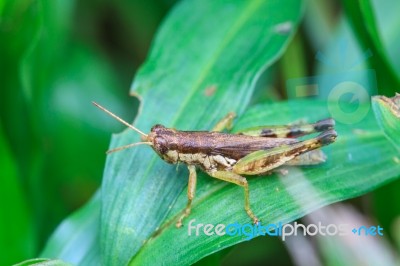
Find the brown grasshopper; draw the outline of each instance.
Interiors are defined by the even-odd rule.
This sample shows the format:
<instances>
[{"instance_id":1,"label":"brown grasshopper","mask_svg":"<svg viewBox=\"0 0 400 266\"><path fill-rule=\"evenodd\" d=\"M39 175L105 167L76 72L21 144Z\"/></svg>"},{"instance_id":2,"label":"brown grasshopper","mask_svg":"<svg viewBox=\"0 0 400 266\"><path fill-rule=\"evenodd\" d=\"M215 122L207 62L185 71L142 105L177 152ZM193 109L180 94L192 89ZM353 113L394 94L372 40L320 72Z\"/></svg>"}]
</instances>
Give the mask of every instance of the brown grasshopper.
<instances>
[{"instance_id":1,"label":"brown grasshopper","mask_svg":"<svg viewBox=\"0 0 400 266\"><path fill-rule=\"evenodd\" d=\"M279 126L264 126L248 129L234 134L222 133L222 130L231 128L235 113L230 113L226 116L210 131L182 131L171 128L167 128L159 124L152 127L149 134L144 133L93 101L93 104L130 128L142 135L143 142L133 143L107 151L109 153L142 144L150 145L156 153L165 161L172 164L183 163L187 165L189 171L188 192L188 202L177 222L176 226L181 228L183 219L190 214L192 202L194 198L197 178L196 166L212 177L244 187L245 202L244 206L245 210L254 223L258 224L259 220L250 208L249 188L247 179L241 175L261 175L269 173L278 167L284 165L309 165L316 164L326 161L322 151L316 149L335 141L337 134L333 128L335 124L334 120L330 118L318 121L312 124L298 124ZM304 141L296 138L316 132L321 132L318 136Z\"/></svg>"}]
</instances>

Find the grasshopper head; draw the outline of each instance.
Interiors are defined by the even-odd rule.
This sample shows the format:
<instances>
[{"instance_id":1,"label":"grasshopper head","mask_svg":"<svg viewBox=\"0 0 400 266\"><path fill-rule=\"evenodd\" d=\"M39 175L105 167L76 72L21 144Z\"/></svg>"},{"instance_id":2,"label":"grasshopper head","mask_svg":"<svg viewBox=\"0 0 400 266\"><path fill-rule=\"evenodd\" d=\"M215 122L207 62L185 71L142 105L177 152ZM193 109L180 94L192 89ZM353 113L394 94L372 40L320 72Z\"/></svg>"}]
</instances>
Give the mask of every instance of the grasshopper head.
<instances>
[{"instance_id":1,"label":"grasshopper head","mask_svg":"<svg viewBox=\"0 0 400 266\"><path fill-rule=\"evenodd\" d=\"M174 138L176 131L173 129L164 127L163 125L158 124L154 126L151 129L150 133L148 134L147 141L152 143L152 148L163 158L165 158L167 153L173 148Z\"/></svg>"}]
</instances>

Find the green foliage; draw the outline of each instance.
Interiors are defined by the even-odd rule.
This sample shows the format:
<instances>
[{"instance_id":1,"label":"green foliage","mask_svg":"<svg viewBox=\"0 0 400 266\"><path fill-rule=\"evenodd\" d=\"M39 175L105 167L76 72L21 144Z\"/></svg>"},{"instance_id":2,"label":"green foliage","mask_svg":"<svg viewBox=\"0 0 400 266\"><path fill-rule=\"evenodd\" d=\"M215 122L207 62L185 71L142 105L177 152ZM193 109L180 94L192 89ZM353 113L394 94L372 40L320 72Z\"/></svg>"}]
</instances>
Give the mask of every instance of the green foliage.
<instances>
[{"instance_id":1,"label":"green foliage","mask_svg":"<svg viewBox=\"0 0 400 266\"><path fill-rule=\"evenodd\" d=\"M4 259L4 263L10 264L15 262L11 259L23 255L28 258L32 253L34 240L30 214L27 207L26 200L19 182L18 181L17 168L15 164L15 161L11 154L2 129L2 125L0 122L0 160L2 164L2 193L0 193L0 202L7 203L12 206L7 206L7 213L4 208L0 213L0 228L8 229L2 232L0 240L0 245L3 247L8 247L9 253L9 257ZM15 239L25 239L25 241L15 241Z\"/></svg>"},{"instance_id":2,"label":"green foliage","mask_svg":"<svg viewBox=\"0 0 400 266\"><path fill-rule=\"evenodd\" d=\"M36 259L31 259L14 265L17 266L71 266L71 264L63 262L64 261L59 260L55 260L38 258Z\"/></svg>"},{"instance_id":3,"label":"green foliage","mask_svg":"<svg viewBox=\"0 0 400 266\"><path fill-rule=\"evenodd\" d=\"M396 94L393 98L389 98L384 96L373 96L372 102L376 117L379 124L381 128L388 138L399 151L400 149L400 141L399 137L400 127L400 94Z\"/></svg>"},{"instance_id":4,"label":"green foliage","mask_svg":"<svg viewBox=\"0 0 400 266\"><path fill-rule=\"evenodd\" d=\"M293 32L300 15L301 7L297 1L287 1L291 5L297 5L298 8L281 13L266 20L264 14L276 9L278 4L261 1L239 2L227 9L223 3L214 2L207 5L202 1L192 1L179 4L160 30L149 58L137 74L133 87L133 92L142 98L142 110L135 124L138 128L150 130L151 126L159 122L172 127L200 130L210 128L217 120L230 111L242 112L250 98L257 77L262 69L271 64L278 56L288 42L289 34L279 34L275 29L280 23L291 23ZM186 185L187 172L182 168L177 173L175 167L169 167L150 150L143 147L129 151L111 155L107 159L102 188L103 196L102 200L101 241L105 254L105 263L111 265L125 264L139 250L143 243L164 220L173 204ZM113 147L140 140L135 132L125 132L114 138L111 145ZM211 32L207 31L211 26L218 23L218 28ZM215 14L205 21L203 14ZM197 17L189 10L198 10ZM207 54L198 46L207 47ZM256 38L256 43L247 41ZM169 69L162 68L168 63ZM219 17L227 17L221 22ZM171 63L171 53L175 57ZM190 55L184 51L193 51ZM160 99L165 99L160 106ZM175 31L181 35L176 36Z\"/></svg>"},{"instance_id":5,"label":"green foliage","mask_svg":"<svg viewBox=\"0 0 400 266\"><path fill-rule=\"evenodd\" d=\"M382 86L379 87L379 92L383 94L388 94L394 91L390 88L400 86L400 74L395 69L397 63L391 62L388 56L389 51L385 46L384 40L382 39L381 32L389 31L393 32L397 31L387 24L388 28L383 27L381 22L381 30L380 30L377 18L377 10L381 9L382 15L383 17L391 13L391 10L396 10L399 4L384 4L376 2L375 4L376 8L374 8L374 4L372 0L357 0L355 1L343 1L344 7L349 14L348 19L349 19L360 44L365 49L371 49L373 56L371 60L375 70ZM398 42L398 40L390 40L393 42Z\"/></svg>"},{"instance_id":6,"label":"green foliage","mask_svg":"<svg viewBox=\"0 0 400 266\"><path fill-rule=\"evenodd\" d=\"M153 31L173 1L154 0L150 1L32 1L24 0L4 2L0 0L0 65L2 88L0 92L0 160L2 168L1 208L5 210L0 218L0 250L11 250L0 258L0 264L10 264L32 257L55 258L62 260L36 259L25 261L18 265L91 265L207 264L219 264L231 249L247 246L254 256L258 249L270 263L273 256L281 262L287 258L286 251L270 239L258 240L244 243L246 236L188 236L187 227L176 229L174 225L178 214L186 204L187 168L167 165L148 147L142 146L111 154L104 160L110 133L124 128L89 104L93 99L127 120L135 114L137 105L129 107L128 88L134 68L144 59ZM326 205L362 195L374 190L373 199L376 220L383 223L389 238L398 239L398 232L391 232L388 228L397 228L399 176L400 171L398 98L387 98L395 93L399 85L400 70L398 60L398 16L391 12L394 8L376 1L343 1L344 14L335 15L327 1L314 1L308 6L297 0L271 1L220 1L184 0L175 5L159 28L146 61L137 72L130 93L139 96L140 108L134 125L146 132L156 123L185 130L206 130L230 110L239 114L234 130L265 124L282 124L300 120L314 121L332 115L337 121L338 141L324 150L328 157L327 163L314 167L288 168L288 173L249 178L252 208L264 224L294 221ZM373 55L368 62L371 71L377 74L376 88L382 96L373 96L372 107L345 93L333 103L329 97L332 87L322 82L326 76L338 76L337 70L326 65L310 72L314 65L310 50L324 50L325 54L334 58L343 38L359 42L361 49L352 43L348 53L361 55L368 48ZM249 218L243 210L242 188L213 179L200 172L192 216L196 223L249 223ZM293 96L286 86L290 80L318 73L318 99L278 101ZM328 264L334 265L344 248L340 242L332 242L320 252ZM130 129L112 137L111 148L139 141L139 136ZM345 118L361 107L369 111L354 123L344 123ZM244 261L245 252L232 252L230 263ZM367 75L366 88L368 93L374 92L374 75ZM98 188L103 171L103 179L100 190L83 206L67 218L61 220L84 203ZM347 65L351 58L342 53L340 64ZM296 30L303 17L305 35ZM266 252L253 246L266 244L272 251ZM346 111L340 114L331 111L332 104ZM50 233L58 223L58 227L48 240L42 252L38 255ZM339 72L354 71L343 68Z\"/></svg>"}]
</instances>

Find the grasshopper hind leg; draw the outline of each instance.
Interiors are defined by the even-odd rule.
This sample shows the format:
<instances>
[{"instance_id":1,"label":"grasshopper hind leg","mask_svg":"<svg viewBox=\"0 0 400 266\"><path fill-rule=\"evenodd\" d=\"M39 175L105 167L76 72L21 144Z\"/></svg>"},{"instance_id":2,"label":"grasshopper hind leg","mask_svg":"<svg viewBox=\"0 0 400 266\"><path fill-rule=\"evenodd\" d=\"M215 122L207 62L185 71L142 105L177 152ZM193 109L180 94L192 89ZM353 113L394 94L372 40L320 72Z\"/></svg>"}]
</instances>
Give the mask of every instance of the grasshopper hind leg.
<instances>
[{"instance_id":1,"label":"grasshopper hind leg","mask_svg":"<svg viewBox=\"0 0 400 266\"><path fill-rule=\"evenodd\" d=\"M309 151L298 156L289 161L284 164L286 166L306 166L317 165L326 162L327 158L327 157L324 152L320 149L316 149L316 150Z\"/></svg>"},{"instance_id":2,"label":"grasshopper hind leg","mask_svg":"<svg viewBox=\"0 0 400 266\"><path fill-rule=\"evenodd\" d=\"M291 144L265 150L260 150L249 154L238 161L233 167L233 172L246 175L255 175L264 174L288 162L301 155L319 148L323 146L328 145L336 140L337 134L335 130L329 130L322 133L316 137L308 140L301 141Z\"/></svg>"},{"instance_id":3,"label":"grasshopper hind leg","mask_svg":"<svg viewBox=\"0 0 400 266\"><path fill-rule=\"evenodd\" d=\"M238 134L275 138L295 138L307 135L318 132L322 132L333 129L335 125L335 121L331 118L320 120L314 123L306 124L300 124L298 123L290 125L270 126L262 126L246 129L242 131L238 132Z\"/></svg>"},{"instance_id":4,"label":"grasshopper hind leg","mask_svg":"<svg viewBox=\"0 0 400 266\"><path fill-rule=\"evenodd\" d=\"M215 178L238 185L244 188L245 206L244 205L245 210L249 217L253 220L254 224L258 224L259 220L256 216L251 209L250 204L249 188L248 184L247 179L235 173L227 171L207 171L207 174Z\"/></svg>"}]
</instances>

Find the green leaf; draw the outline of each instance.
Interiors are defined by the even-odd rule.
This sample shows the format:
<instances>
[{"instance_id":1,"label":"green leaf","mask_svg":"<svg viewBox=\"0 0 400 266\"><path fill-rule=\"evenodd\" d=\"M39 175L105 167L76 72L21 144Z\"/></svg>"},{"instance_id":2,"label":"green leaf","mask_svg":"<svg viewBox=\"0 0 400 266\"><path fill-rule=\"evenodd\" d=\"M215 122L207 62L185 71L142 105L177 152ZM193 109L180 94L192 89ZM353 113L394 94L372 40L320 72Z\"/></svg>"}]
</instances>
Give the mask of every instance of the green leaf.
<instances>
[{"instance_id":1,"label":"green leaf","mask_svg":"<svg viewBox=\"0 0 400 266\"><path fill-rule=\"evenodd\" d=\"M34 258L36 259L30 259L14 265L15 266L72 266L72 264L67 263L57 259L53 260L54 259Z\"/></svg>"},{"instance_id":2,"label":"green leaf","mask_svg":"<svg viewBox=\"0 0 400 266\"><path fill-rule=\"evenodd\" d=\"M1 173L2 186L0 192L0 207L2 211L0 213L0 227L2 231L0 237L0 250L7 250L6 256L0 256L0 264L7 265L33 255L34 251L34 240L35 240L32 223L32 217L29 212L24 196L20 177L18 173L15 160L10 150L3 131L3 125L0 118L0 151Z\"/></svg>"},{"instance_id":3,"label":"green leaf","mask_svg":"<svg viewBox=\"0 0 400 266\"><path fill-rule=\"evenodd\" d=\"M4 220L4 224L11 223L9 234L12 226L20 225L19 232L14 234L15 246L19 240L21 248L31 244L29 255L25 255L11 262L19 261L37 253L58 223L72 210L82 205L99 186L105 159L104 151L109 143L110 131L123 128L118 122L111 120L90 105L90 101L95 100L107 99L108 106L122 115L131 99L126 96L128 86L123 86L120 72L116 75L106 56L102 55L98 45L86 38L82 39L73 27L74 23L82 28L82 21L76 22L76 18L83 17L74 11L81 10L75 1L38 1L22 0L18 1L7 1L0 19L0 67L2 87L0 91L0 118L4 135L13 158L18 176L11 182L21 182L25 193L20 195L13 201L6 200L15 204L8 207L17 213L19 209L20 201L27 201L31 218L18 221ZM28 223L32 230L35 241L29 241L23 223ZM6 197L15 192L6 185L0 187L0 193ZM4 241L6 247L11 248L11 240ZM1 260L9 259L1 256L0 264L8 264ZM10 259L15 255L9 252ZM16 246L13 251L19 252ZM21 234L27 237L17 237ZM131 118L135 114L130 112ZM126 92L120 89L125 87Z\"/></svg>"},{"instance_id":4,"label":"green leaf","mask_svg":"<svg viewBox=\"0 0 400 266\"><path fill-rule=\"evenodd\" d=\"M287 223L328 204L361 195L397 178L400 173L400 162L395 159L398 153L391 143L387 141L379 129L371 112L359 123L350 125L338 124L336 128L339 136L336 142L324 149L328 157L328 161L324 164L314 167L288 168L288 174L282 174L263 177L249 177L252 210L260 217L263 224L270 224ZM167 265L182 264L189 264L206 255L226 247L246 240L247 236L242 235L228 236L206 236L203 232L196 236L193 228L189 236L188 220L195 219L193 225L200 224L228 224L236 222L243 224L251 222L243 209L243 192L241 187L212 179L201 173L191 216L186 222L186 227L179 229L175 228L176 215L185 205L186 199L185 190L181 193L168 218L173 223L164 223L161 232L146 243L135 258L131 261L131 265L163 264ZM279 124L292 122L296 119L303 119L313 121L329 116L335 117L335 114L330 114L326 103L314 101L295 101L271 104L263 104L250 108L239 120L234 130L238 130L262 124ZM374 164L370 162L374 157Z\"/></svg>"},{"instance_id":5,"label":"green leaf","mask_svg":"<svg viewBox=\"0 0 400 266\"><path fill-rule=\"evenodd\" d=\"M83 207L69 217L60 224L48 241L44 249L40 255L42 257L57 257L74 264L75 265L101 265L99 238L100 222L100 194L96 193L90 201Z\"/></svg>"},{"instance_id":6,"label":"green leaf","mask_svg":"<svg viewBox=\"0 0 400 266\"><path fill-rule=\"evenodd\" d=\"M372 65L377 74L379 92L383 94L391 93L393 92L392 88L400 86L400 73L396 73L395 67L388 57L388 52L382 40L376 18L374 6L371 0L358 0L354 1L342 1L346 11L347 15L359 42L363 49L370 49L374 55L371 59ZM380 4L381 1L375 3ZM391 4L389 8L393 8ZM384 26L382 30L385 30Z\"/></svg>"},{"instance_id":7,"label":"green leaf","mask_svg":"<svg viewBox=\"0 0 400 266\"><path fill-rule=\"evenodd\" d=\"M162 123L170 127L193 130L208 129L219 119L229 111L243 112L250 99L256 82L262 71L278 58L286 46L300 18L302 8L300 2L295 0L279 1L207 1L182 1L171 13L159 31L149 58L136 76L132 92L139 95L142 101L141 112L134 124L143 131L149 131L153 124ZM164 221L179 196L185 194L184 190L187 183L187 170L183 167L177 170L160 160L149 147L138 147L108 156L102 186L101 245L104 259L103 263L107 265L125 265L151 235ZM133 130L113 137L111 148L138 141L139 137ZM209 250L187 260L193 262L210 253ZM168 251L172 254L177 247L170 244ZM200 190L208 184L202 183ZM291 7L282 9L282 6Z\"/></svg>"},{"instance_id":8,"label":"green leaf","mask_svg":"<svg viewBox=\"0 0 400 266\"><path fill-rule=\"evenodd\" d=\"M398 76L400 75L400 62L396 59L400 56L400 52L398 48L400 41L400 33L398 29L400 22L398 15L398 11L400 7L400 2L389 2L376 0L372 0L371 2L375 16L380 38L381 38L385 51L386 49L388 59L395 70Z\"/></svg>"},{"instance_id":9,"label":"green leaf","mask_svg":"<svg viewBox=\"0 0 400 266\"><path fill-rule=\"evenodd\" d=\"M389 140L400 150L400 137L399 139L400 133L400 94L396 93L394 97L390 98L383 96L372 96L372 104L375 114L377 120L381 128Z\"/></svg>"}]
</instances>

